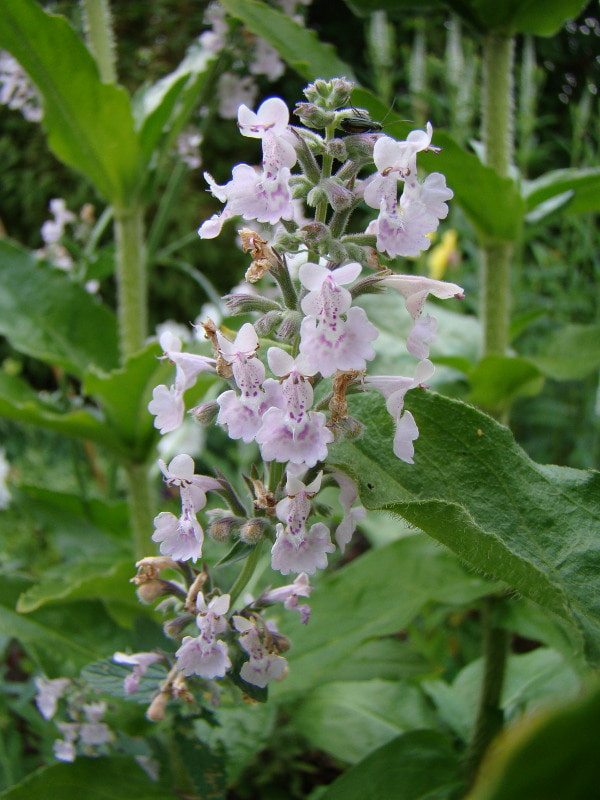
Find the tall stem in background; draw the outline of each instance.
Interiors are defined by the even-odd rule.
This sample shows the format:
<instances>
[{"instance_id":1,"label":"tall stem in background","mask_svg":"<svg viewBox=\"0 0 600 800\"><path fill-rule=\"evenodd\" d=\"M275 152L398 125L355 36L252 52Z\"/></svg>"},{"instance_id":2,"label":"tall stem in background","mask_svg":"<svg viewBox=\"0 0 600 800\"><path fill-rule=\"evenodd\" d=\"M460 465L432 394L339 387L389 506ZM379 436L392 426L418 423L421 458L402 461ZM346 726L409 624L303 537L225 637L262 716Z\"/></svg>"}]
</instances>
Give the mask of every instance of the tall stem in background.
<instances>
[{"instance_id":1,"label":"tall stem in background","mask_svg":"<svg viewBox=\"0 0 600 800\"><path fill-rule=\"evenodd\" d=\"M508 177L513 153L513 67L514 39L501 35L491 34L484 40L483 121L483 138L486 164L503 177ZM509 342L510 281L511 264L513 256L513 245L509 242L488 242L484 243L482 250L482 297L483 355L504 355Z\"/></svg>"},{"instance_id":2,"label":"tall stem in background","mask_svg":"<svg viewBox=\"0 0 600 800\"><path fill-rule=\"evenodd\" d=\"M116 63L114 38L112 33L111 14L108 0L82 0L82 6L86 39L89 48L94 56L99 69L101 80L105 83L117 83Z\"/></svg>"}]
</instances>

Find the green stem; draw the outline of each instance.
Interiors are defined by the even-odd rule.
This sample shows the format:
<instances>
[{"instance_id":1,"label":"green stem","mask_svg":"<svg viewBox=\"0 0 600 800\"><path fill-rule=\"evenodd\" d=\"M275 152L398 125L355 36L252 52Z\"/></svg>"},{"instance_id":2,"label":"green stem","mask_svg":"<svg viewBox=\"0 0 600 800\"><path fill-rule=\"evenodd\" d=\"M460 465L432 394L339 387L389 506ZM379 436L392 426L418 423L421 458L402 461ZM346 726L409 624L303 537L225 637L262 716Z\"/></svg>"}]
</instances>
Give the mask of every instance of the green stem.
<instances>
[{"instance_id":1,"label":"green stem","mask_svg":"<svg viewBox=\"0 0 600 800\"><path fill-rule=\"evenodd\" d=\"M87 44L97 63L102 82L116 84L117 82L115 50L114 41L112 31L111 14L108 0L82 0L82 4Z\"/></svg>"},{"instance_id":2,"label":"green stem","mask_svg":"<svg viewBox=\"0 0 600 800\"><path fill-rule=\"evenodd\" d=\"M161 197L157 212L154 218L149 232L147 244L147 252L149 261L151 262L159 246L169 221L177 204L176 201L180 194L185 179L189 171L189 167L182 162L178 162L171 173L166 187Z\"/></svg>"},{"instance_id":3,"label":"green stem","mask_svg":"<svg viewBox=\"0 0 600 800\"><path fill-rule=\"evenodd\" d=\"M482 612L482 620L484 635L484 672L478 711L473 734L465 760L465 770L467 779L472 785L482 759L491 741L501 729L503 724L503 714L500 703L508 650L508 632L495 624L495 609L499 601L497 597L487 597Z\"/></svg>"},{"instance_id":4,"label":"green stem","mask_svg":"<svg viewBox=\"0 0 600 800\"><path fill-rule=\"evenodd\" d=\"M261 539L255 546L247 558L242 569L230 590L230 608L233 609L236 601L239 596L248 583L254 572L258 563L259 558L262 547L263 540Z\"/></svg>"},{"instance_id":5,"label":"green stem","mask_svg":"<svg viewBox=\"0 0 600 800\"><path fill-rule=\"evenodd\" d=\"M118 302L118 312L121 352L123 362L143 347L147 333L147 289L146 262L143 229L144 230L143 207L115 208L114 226L117 252L116 259Z\"/></svg>"},{"instance_id":6,"label":"green stem","mask_svg":"<svg viewBox=\"0 0 600 800\"><path fill-rule=\"evenodd\" d=\"M513 153L513 64L514 40L509 37L492 34L485 39L484 47L483 116L483 136L486 164L491 167L502 177L508 177ZM513 242L488 242L484 243L482 250L482 297L483 349L484 355L504 355L509 343L510 284L510 275L513 253Z\"/></svg>"},{"instance_id":7,"label":"green stem","mask_svg":"<svg viewBox=\"0 0 600 800\"><path fill-rule=\"evenodd\" d=\"M321 179L325 179L331 177L333 164L333 157L329 154L325 154L322 156ZM326 200L318 204L315 213L315 221L325 223L326 223L328 203ZM325 141L328 142L335 136L335 126L332 125L326 128Z\"/></svg>"},{"instance_id":8,"label":"green stem","mask_svg":"<svg viewBox=\"0 0 600 800\"><path fill-rule=\"evenodd\" d=\"M153 503L146 464L137 464L130 462L125 465L128 489L129 520L134 552L137 561L147 555L152 550L151 537L152 533Z\"/></svg>"}]
</instances>

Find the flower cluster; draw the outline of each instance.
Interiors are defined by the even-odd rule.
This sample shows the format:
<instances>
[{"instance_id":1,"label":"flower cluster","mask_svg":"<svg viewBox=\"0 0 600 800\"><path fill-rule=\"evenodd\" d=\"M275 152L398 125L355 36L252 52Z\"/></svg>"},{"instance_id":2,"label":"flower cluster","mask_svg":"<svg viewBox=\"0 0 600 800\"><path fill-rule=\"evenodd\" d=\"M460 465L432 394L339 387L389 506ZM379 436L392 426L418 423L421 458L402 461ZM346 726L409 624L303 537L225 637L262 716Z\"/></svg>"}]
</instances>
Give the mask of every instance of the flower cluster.
<instances>
[{"instance_id":1,"label":"flower cluster","mask_svg":"<svg viewBox=\"0 0 600 800\"><path fill-rule=\"evenodd\" d=\"M225 207L199 227L200 238L216 238L227 220L237 216L263 227L241 229L242 248L253 256L245 280L254 285L226 297L230 310L256 316L234 330L219 328L209 319L201 325L212 348L212 356L182 352L182 341L168 332L159 338L165 357L176 367L173 385L156 387L149 408L162 434L177 429L185 417L185 393L203 370L226 384L216 398L191 409L199 422L216 421L233 440L256 444L261 457L245 480L250 494L241 498L234 482L219 472L215 477L197 474L190 454L177 455L168 465L158 462L167 486L181 497L181 515L163 511L156 516L153 538L163 555L141 560L136 581L140 597L146 601L169 595L178 615L164 626L175 639L186 633L173 657L166 657L171 669L148 713L151 719L159 719L169 696L186 697L188 680L212 681L229 676L239 685L264 689L270 681L284 678L288 668L284 654L291 644L264 612L275 603L298 613L303 624L310 619L310 606L299 601L312 591L308 578L327 566L336 549L343 553L365 513L355 481L328 464L329 447L337 440L363 435L363 424L349 414L348 395L373 390L382 393L395 426L392 449L400 460L413 464L418 428L412 413L404 407L407 391L424 386L435 370L428 356L437 332L436 318L423 312L428 296L444 299L463 296L459 285L413 275L400 275L380 265L378 255L415 255L429 247L430 235L447 213L446 202L452 195L440 173L418 176L417 155L434 150L431 124L400 142L376 131L336 137L336 130L347 132L349 119L364 121L366 112L345 106L352 86L344 79L313 83L305 92L308 101L296 109L304 127L290 127L288 110L281 98L269 98L255 112L242 104L237 111L240 134L262 141L261 165L236 164L230 181L220 186L205 172L210 191ZM368 364L374 359L378 328L357 301L363 293L398 291L413 324L405 346L416 362L413 376L367 375ZM204 533L199 513L204 512L209 536L221 542L231 539L236 554L245 548L248 561L236 583L217 589L206 567L193 566L203 555ZM239 596L267 542L272 569L295 580L239 602ZM361 234L345 233L353 209L362 201L380 213ZM127 691L135 691L145 666L157 658L156 654L116 655L134 668ZM337 526L319 494L327 487L337 487L341 514ZM295 221L299 199L316 210L312 223ZM164 569L175 570L178 579L161 578ZM208 494L219 501L205 512ZM361 178L370 163L376 170Z\"/></svg>"},{"instance_id":2,"label":"flower cluster","mask_svg":"<svg viewBox=\"0 0 600 800\"><path fill-rule=\"evenodd\" d=\"M48 679L39 676L34 679L37 690L35 702L40 714L47 720L53 719L57 713L60 702L66 706L66 720L54 720L61 737L55 740L53 747L55 758L62 761L71 762L80 754L91 756L106 755L108 745L116 739L108 726L103 720L107 710L106 702L88 699L84 690L73 681L67 678Z\"/></svg>"},{"instance_id":3,"label":"flower cluster","mask_svg":"<svg viewBox=\"0 0 600 800\"><path fill-rule=\"evenodd\" d=\"M28 77L18 62L7 51L0 51L0 104L5 105L14 110L19 110L26 120L32 122L40 122L43 116L39 97Z\"/></svg>"}]
</instances>

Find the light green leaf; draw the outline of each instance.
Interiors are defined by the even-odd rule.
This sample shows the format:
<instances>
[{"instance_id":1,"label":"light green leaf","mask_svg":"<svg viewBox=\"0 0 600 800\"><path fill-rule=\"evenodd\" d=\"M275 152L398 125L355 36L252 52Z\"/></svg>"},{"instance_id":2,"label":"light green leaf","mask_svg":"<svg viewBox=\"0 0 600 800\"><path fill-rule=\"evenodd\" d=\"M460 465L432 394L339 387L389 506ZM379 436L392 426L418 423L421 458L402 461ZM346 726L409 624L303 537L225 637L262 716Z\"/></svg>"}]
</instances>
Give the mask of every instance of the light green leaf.
<instances>
[{"instance_id":1,"label":"light green leaf","mask_svg":"<svg viewBox=\"0 0 600 800\"><path fill-rule=\"evenodd\" d=\"M574 698L580 690L581 684L574 669L565 663L561 655L549 648L539 648L529 653L509 656L500 704L507 721L554 702L556 697L564 699ZM483 678L483 659L478 659L463 669L451 685L441 680L427 680L422 683L423 688L436 704L442 718L465 742L469 740L476 718L479 693L478 688Z\"/></svg>"},{"instance_id":2,"label":"light green leaf","mask_svg":"<svg viewBox=\"0 0 600 800\"><path fill-rule=\"evenodd\" d=\"M526 358L493 355L484 357L469 374L469 380L471 384L471 392L469 396L469 401L487 410L492 410L500 408L507 408L515 398L525 396L529 397L538 394L542 389L544 380L538 369Z\"/></svg>"},{"instance_id":3,"label":"light green leaf","mask_svg":"<svg viewBox=\"0 0 600 800\"><path fill-rule=\"evenodd\" d=\"M0 334L5 335L15 349L80 375L91 363L106 371L118 366L118 343L116 319L113 313L61 271L54 268L47 262L40 262L27 250L5 240L0 240Z\"/></svg>"},{"instance_id":4,"label":"light green leaf","mask_svg":"<svg viewBox=\"0 0 600 800\"><path fill-rule=\"evenodd\" d=\"M291 712L293 725L313 746L329 753L341 761L354 764L366 757L369 753L407 730L436 727L436 718L421 691L407 682L372 680L359 682L326 683L307 694Z\"/></svg>"},{"instance_id":5,"label":"light green leaf","mask_svg":"<svg viewBox=\"0 0 600 800\"><path fill-rule=\"evenodd\" d=\"M347 669L357 649L364 643L374 638L395 633L408 625L425 606L433 602L463 605L499 588L464 568L454 556L421 534L414 534L367 553L340 570L326 576L320 581L311 596L312 615L310 625L304 626L297 620L287 620L286 629L294 644L289 653L290 673L284 682L270 685L272 696L302 691L322 684L324 674L330 682L338 679L338 673Z\"/></svg>"},{"instance_id":6,"label":"light green leaf","mask_svg":"<svg viewBox=\"0 0 600 800\"><path fill-rule=\"evenodd\" d=\"M150 779L133 758L111 757L109 758L79 758L73 764L59 763L40 769L28 776L18 784L0 793L2 800L71 800L133 800L173 800L173 793L162 789Z\"/></svg>"},{"instance_id":7,"label":"light green leaf","mask_svg":"<svg viewBox=\"0 0 600 800\"><path fill-rule=\"evenodd\" d=\"M130 453L128 449L99 418L94 409L87 410L81 409L69 411L63 411L52 404L43 401L25 381L0 371L0 416L45 428L67 435L96 442L118 455L127 457Z\"/></svg>"},{"instance_id":8,"label":"light green leaf","mask_svg":"<svg viewBox=\"0 0 600 800\"><path fill-rule=\"evenodd\" d=\"M283 13L256 0L222 0L222 4L230 15L237 18L253 33L263 38L276 49L283 60L303 77L311 81L317 78L327 79L344 76L352 80L353 74L352 68L338 57L333 46L320 41L314 31L308 30Z\"/></svg>"},{"instance_id":9,"label":"light green leaf","mask_svg":"<svg viewBox=\"0 0 600 800\"><path fill-rule=\"evenodd\" d=\"M361 499L366 508L391 510L437 539L478 570L504 581L523 594L568 620L584 637L588 658L600 662L600 596L597 590L600 553L600 476L597 472L539 465L531 461L514 441L509 431L492 419L465 404L432 393L412 392L406 402L419 427L414 466L400 462L392 453L393 424L382 400L374 395L352 398L350 412L368 427L361 439L332 446L329 460L359 481Z\"/></svg>"},{"instance_id":10,"label":"light green leaf","mask_svg":"<svg viewBox=\"0 0 600 800\"><path fill-rule=\"evenodd\" d=\"M153 425L154 418L147 409L154 387L163 383L171 383L174 375L174 366L158 359L162 356L162 348L155 342L150 344L143 350L127 360L124 366L107 374L91 369L85 373L83 387L84 393L93 397L100 403L109 425L129 449L131 458L143 461L158 435Z\"/></svg>"},{"instance_id":11,"label":"light green leaf","mask_svg":"<svg viewBox=\"0 0 600 800\"><path fill-rule=\"evenodd\" d=\"M143 676L140 678L137 691L132 694L127 693L124 686L125 679L132 674L133 666L115 663L113 658L99 660L85 666L81 671L81 678L100 692L118 698L128 700L140 705L149 705L156 693L160 685L165 679L167 675L166 663L158 662L149 665Z\"/></svg>"},{"instance_id":12,"label":"light green leaf","mask_svg":"<svg viewBox=\"0 0 600 800\"><path fill-rule=\"evenodd\" d=\"M441 735L432 731L416 731L403 734L372 753L364 760L345 773L326 789L320 800L456 800L461 796L462 782L460 772L460 764L449 741Z\"/></svg>"},{"instance_id":13,"label":"light green leaf","mask_svg":"<svg viewBox=\"0 0 600 800\"><path fill-rule=\"evenodd\" d=\"M556 380L576 380L585 378L595 372L600 365L600 325L580 325L572 324L564 327L553 334L536 355L528 357L528 360L544 374Z\"/></svg>"},{"instance_id":14,"label":"light green leaf","mask_svg":"<svg viewBox=\"0 0 600 800\"><path fill-rule=\"evenodd\" d=\"M37 87L43 99L45 127L48 133L50 147L62 161L86 175L105 198L112 203L121 205L132 199L138 187L138 182L143 173L141 156L128 96L123 88L101 82L96 64L90 53L65 18L47 13L33 0L4 0L0 17L0 48L6 49L19 61Z\"/></svg>"},{"instance_id":15,"label":"light green leaf","mask_svg":"<svg viewBox=\"0 0 600 800\"><path fill-rule=\"evenodd\" d=\"M563 800L589 800L597 796L600 783L600 762L598 758L598 742L600 735L600 692L597 688L594 693L567 705L522 720L518 725L508 728L490 749L482 765L479 778L465 800L547 800L554 797Z\"/></svg>"},{"instance_id":16,"label":"light green leaf","mask_svg":"<svg viewBox=\"0 0 600 800\"><path fill-rule=\"evenodd\" d=\"M447 184L454 192L454 201L459 204L480 235L486 239L516 241L520 235L525 208L517 186L512 179L501 177L491 168L483 164L477 155L466 150L456 143L447 132L434 128L433 143L443 149L439 154L424 153L419 155L419 163L427 172L440 172L446 176ZM352 95L352 102L357 106L366 108L374 119L382 119L388 111L384 104L365 89L355 89ZM386 125L386 133L401 140L415 127L413 123L400 122Z\"/></svg>"},{"instance_id":17,"label":"light green leaf","mask_svg":"<svg viewBox=\"0 0 600 800\"><path fill-rule=\"evenodd\" d=\"M600 210L600 167L591 167L584 169L562 169L549 172L534 180L524 182L522 190L527 212L532 212L541 204L557 196L569 192L569 202L564 206L564 210L570 213L592 212Z\"/></svg>"}]
</instances>

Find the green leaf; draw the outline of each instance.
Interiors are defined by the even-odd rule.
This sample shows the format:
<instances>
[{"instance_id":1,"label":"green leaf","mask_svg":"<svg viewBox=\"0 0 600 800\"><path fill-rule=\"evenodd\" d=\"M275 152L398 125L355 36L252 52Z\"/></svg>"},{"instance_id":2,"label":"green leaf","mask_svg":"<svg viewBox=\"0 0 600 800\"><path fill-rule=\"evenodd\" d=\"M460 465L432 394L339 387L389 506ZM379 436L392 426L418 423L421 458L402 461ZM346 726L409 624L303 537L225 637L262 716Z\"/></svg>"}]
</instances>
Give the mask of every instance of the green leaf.
<instances>
[{"instance_id":1,"label":"green leaf","mask_svg":"<svg viewBox=\"0 0 600 800\"><path fill-rule=\"evenodd\" d=\"M0 334L5 335L16 350L59 366L79 376L91 363L106 371L118 366L118 343L116 319L113 313L61 271L54 268L47 262L40 262L27 250L5 240L0 240Z\"/></svg>"},{"instance_id":2,"label":"green leaf","mask_svg":"<svg viewBox=\"0 0 600 800\"><path fill-rule=\"evenodd\" d=\"M507 721L551 703L559 696L563 699L574 698L580 690L581 684L574 669L566 664L560 654L548 648L539 648L529 653L509 656L507 664L500 705ZM477 659L462 670L451 685L441 680L427 680L422 683L423 688L436 704L443 721L466 743L471 735L476 718L479 693L476 688L480 686L483 678L483 659Z\"/></svg>"},{"instance_id":3,"label":"green leaf","mask_svg":"<svg viewBox=\"0 0 600 800\"><path fill-rule=\"evenodd\" d=\"M600 365L600 325L574 325L568 325L554 333L550 339L536 355L528 357L529 361L544 374L556 380L577 380L585 378L594 373Z\"/></svg>"},{"instance_id":4,"label":"green leaf","mask_svg":"<svg viewBox=\"0 0 600 800\"><path fill-rule=\"evenodd\" d=\"M0 416L45 428L67 435L96 442L118 455L128 457L129 450L98 417L95 409L64 411L49 403L42 400L25 381L0 371Z\"/></svg>"},{"instance_id":5,"label":"green leaf","mask_svg":"<svg viewBox=\"0 0 600 800\"><path fill-rule=\"evenodd\" d=\"M373 680L360 682L326 683L309 693L292 711L292 721L295 728L308 740L311 745L329 753L343 762L354 764L366 757L369 753L402 733L412 729L431 728L436 727L436 718L421 691L407 682Z\"/></svg>"},{"instance_id":6,"label":"green leaf","mask_svg":"<svg viewBox=\"0 0 600 800\"><path fill-rule=\"evenodd\" d=\"M142 161L128 96L123 88L101 82L95 61L66 19L46 12L33 0L4 0L0 17L0 47L9 51L19 61L39 90L43 100L44 122L51 148L62 161L86 175L105 198L114 204L123 205L134 196L142 172Z\"/></svg>"},{"instance_id":7,"label":"green leaf","mask_svg":"<svg viewBox=\"0 0 600 800\"><path fill-rule=\"evenodd\" d=\"M57 800L82 800L133 800L173 800L173 793L162 789L150 779L134 759L117 757L103 758L85 758L81 757L71 764L59 763L41 769L31 774L18 784L0 793L1 800Z\"/></svg>"},{"instance_id":8,"label":"green leaf","mask_svg":"<svg viewBox=\"0 0 600 800\"><path fill-rule=\"evenodd\" d=\"M457 13L482 31L510 35L521 33L527 33L539 36L551 36L558 32L566 21L577 16L585 6L585 0L503 0L445 0L445 3Z\"/></svg>"},{"instance_id":9,"label":"green leaf","mask_svg":"<svg viewBox=\"0 0 600 800\"><path fill-rule=\"evenodd\" d=\"M100 692L118 698L128 700L140 705L149 705L160 686L167 676L167 668L165 664L158 662L149 665L143 676L140 678L137 691L131 695L126 692L124 686L124 680L132 674L133 666L118 664L110 658L99 660L85 666L81 671L81 678Z\"/></svg>"},{"instance_id":10,"label":"green leaf","mask_svg":"<svg viewBox=\"0 0 600 800\"><path fill-rule=\"evenodd\" d=\"M419 163L428 172L440 172L446 176L447 183L454 193L454 201L459 204L480 235L486 239L516 241L520 236L524 211L524 202L514 181L500 176L491 168L483 164L477 155L466 150L456 143L447 132L434 128L433 143L443 149L439 154L424 153L419 155ZM351 98L355 105L366 108L374 119L381 119L387 112L386 106L365 89L355 89ZM386 133L403 140L415 124L402 122L386 126Z\"/></svg>"},{"instance_id":11,"label":"green leaf","mask_svg":"<svg viewBox=\"0 0 600 800\"><path fill-rule=\"evenodd\" d=\"M337 571L324 577L311 595L311 625L305 626L295 619L286 621L286 632L294 643L289 655L290 672L284 682L272 684L270 690L273 696L303 691L321 684L325 674L330 681L338 680L338 673L347 669L357 649L364 643L374 638L395 633L407 626L427 604L434 602L462 605L500 588L465 569L454 555L420 534L414 534L369 552ZM388 587L382 596L381 586Z\"/></svg>"},{"instance_id":12,"label":"green leaf","mask_svg":"<svg viewBox=\"0 0 600 800\"><path fill-rule=\"evenodd\" d=\"M518 725L508 728L491 748L481 767L479 778L465 800L547 800L554 797L563 800L589 800L597 796L600 783L600 762L598 758L598 740L600 736L600 690L596 691L584 698L546 713L524 719Z\"/></svg>"},{"instance_id":13,"label":"green leaf","mask_svg":"<svg viewBox=\"0 0 600 800\"><path fill-rule=\"evenodd\" d=\"M485 357L469 374L471 389L469 401L485 409L490 410L501 408L507 408L516 397L533 396L541 391L544 381L539 370L526 358L493 355Z\"/></svg>"},{"instance_id":14,"label":"green leaf","mask_svg":"<svg viewBox=\"0 0 600 800\"><path fill-rule=\"evenodd\" d=\"M562 169L549 172L534 180L525 182L522 189L526 205L526 211L530 213L543 203L559 195L569 192L569 201L564 206L564 210L570 213L594 212L600 210L600 167L583 169Z\"/></svg>"},{"instance_id":15,"label":"green leaf","mask_svg":"<svg viewBox=\"0 0 600 800\"><path fill-rule=\"evenodd\" d=\"M205 86L215 58L199 45L195 43L175 70L141 92L134 99L134 112L137 126L140 130L140 144L146 160L149 162L155 150L165 151L164 144L173 141L185 123L187 116L192 110L193 102Z\"/></svg>"},{"instance_id":16,"label":"green leaf","mask_svg":"<svg viewBox=\"0 0 600 800\"><path fill-rule=\"evenodd\" d=\"M449 741L441 735L432 731L417 731L403 734L372 753L367 758L345 773L326 789L320 800L457 800L461 795L462 785L459 761Z\"/></svg>"},{"instance_id":17,"label":"green leaf","mask_svg":"<svg viewBox=\"0 0 600 800\"><path fill-rule=\"evenodd\" d=\"M311 81L317 78L328 79L345 76L349 79L353 79L353 70L348 64L339 59L332 45L321 42L314 31L308 30L281 12L255 0L222 0L222 4L230 15L237 18L253 33L264 39L277 50L284 61L304 78Z\"/></svg>"},{"instance_id":18,"label":"green leaf","mask_svg":"<svg viewBox=\"0 0 600 800\"><path fill-rule=\"evenodd\" d=\"M400 462L392 453L393 425L382 399L372 395L351 398L350 412L368 427L361 440L333 445L329 460L359 480L361 502L370 509L385 509L398 514L441 542L475 568L504 581L523 594L558 614L579 630L584 639L589 660L600 662L600 599L595 585L600 557L600 473L534 464L514 441L508 430L469 405L431 393L411 392L407 404L419 427L414 466Z\"/></svg>"},{"instance_id":19,"label":"green leaf","mask_svg":"<svg viewBox=\"0 0 600 800\"><path fill-rule=\"evenodd\" d=\"M158 436L153 424L154 419L147 409L154 387L162 383L170 383L173 376L173 366L159 360L163 349L155 342L146 346L144 350L127 359L123 367L106 374L93 369L84 374L83 392L99 401L106 416L107 422L130 452L130 457L142 462Z\"/></svg>"}]
</instances>

